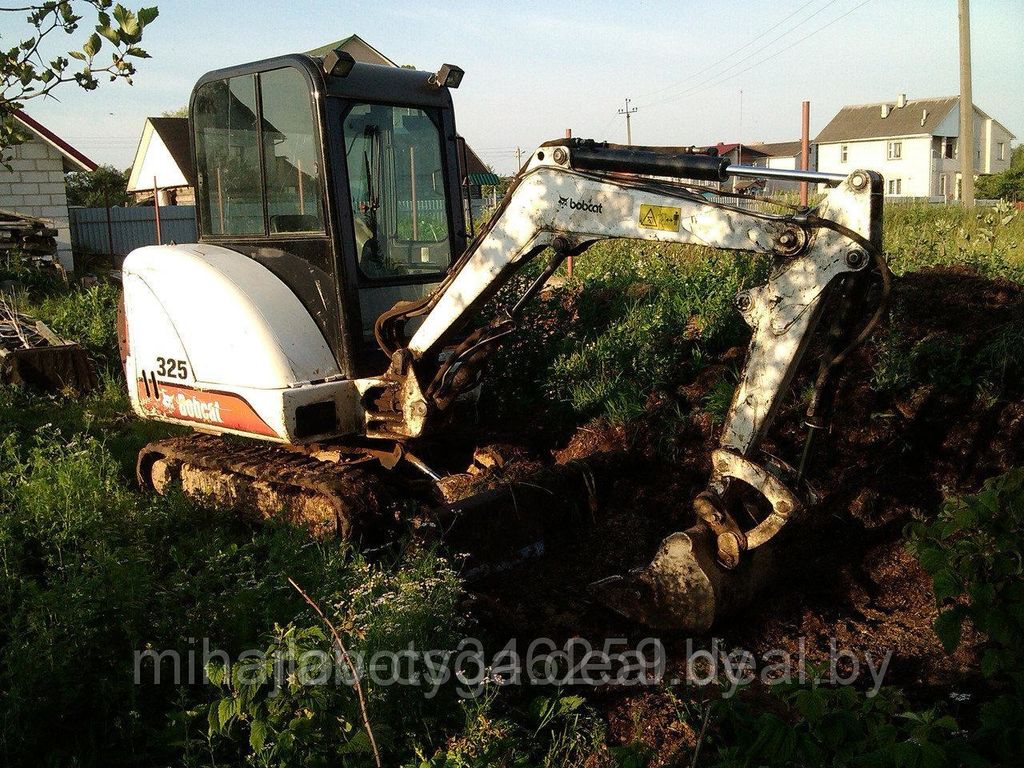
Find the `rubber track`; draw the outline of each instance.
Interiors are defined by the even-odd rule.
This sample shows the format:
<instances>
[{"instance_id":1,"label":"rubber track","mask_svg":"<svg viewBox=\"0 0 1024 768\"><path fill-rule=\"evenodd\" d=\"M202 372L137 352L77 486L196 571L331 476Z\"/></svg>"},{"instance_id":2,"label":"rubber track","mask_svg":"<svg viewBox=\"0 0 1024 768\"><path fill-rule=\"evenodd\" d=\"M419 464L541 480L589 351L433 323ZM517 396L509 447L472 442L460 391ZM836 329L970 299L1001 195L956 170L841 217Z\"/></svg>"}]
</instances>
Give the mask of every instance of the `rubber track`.
<instances>
[{"instance_id":1,"label":"rubber track","mask_svg":"<svg viewBox=\"0 0 1024 768\"><path fill-rule=\"evenodd\" d=\"M271 444L251 444L231 442L212 435L193 434L188 436L167 439L150 443L140 452L137 465L137 476L142 486L153 489L151 469L155 460L162 458L176 466L187 465L191 468L228 473L248 482L270 483L276 491L314 494L330 504L338 518L338 531L344 534L361 534L378 527L390 496L383 480L371 472L350 464L325 461Z\"/></svg>"}]
</instances>

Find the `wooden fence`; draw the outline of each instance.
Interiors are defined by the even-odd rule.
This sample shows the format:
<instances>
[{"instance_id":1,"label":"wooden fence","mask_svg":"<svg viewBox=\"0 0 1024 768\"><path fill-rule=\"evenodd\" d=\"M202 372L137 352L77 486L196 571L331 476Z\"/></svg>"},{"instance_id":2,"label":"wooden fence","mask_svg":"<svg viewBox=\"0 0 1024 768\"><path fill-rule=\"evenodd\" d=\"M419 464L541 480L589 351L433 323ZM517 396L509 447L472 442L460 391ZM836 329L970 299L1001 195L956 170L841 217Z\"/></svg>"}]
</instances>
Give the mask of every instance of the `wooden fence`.
<instances>
[{"instance_id":1,"label":"wooden fence","mask_svg":"<svg viewBox=\"0 0 1024 768\"><path fill-rule=\"evenodd\" d=\"M72 246L76 252L114 255L121 258L136 248L157 243L155 211L151 205L138 207L86 208L73 207L69 209ZM161 240L163 244L196 242L197 236L194 206L168 206L160 208Z\"/></svg>"}]
</instances>

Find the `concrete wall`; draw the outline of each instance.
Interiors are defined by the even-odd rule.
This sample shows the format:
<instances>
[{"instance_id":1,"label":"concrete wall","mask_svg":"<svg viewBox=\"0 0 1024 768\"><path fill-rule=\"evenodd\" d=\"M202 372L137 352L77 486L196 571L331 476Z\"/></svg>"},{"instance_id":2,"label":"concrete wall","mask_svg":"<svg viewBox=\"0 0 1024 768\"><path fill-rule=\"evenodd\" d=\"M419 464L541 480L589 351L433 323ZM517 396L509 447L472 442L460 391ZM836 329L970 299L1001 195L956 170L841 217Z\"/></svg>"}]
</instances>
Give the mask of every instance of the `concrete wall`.
<instances>
[{"instance_id":1,"label":"concrete wall","mask_svg":"<svg viewBox=\"0 0 1024 768\"><path fill-rule=\"evenodd\" d=\"M62 264L68 269L72 268L72 251L63 164L63 156L54 148L38 138L34 138L7 151L6 156L12 171L0 166L0 208L35 217L51 220L58 232L57 238L58 256Z\"/></svg>"}]
</instances>

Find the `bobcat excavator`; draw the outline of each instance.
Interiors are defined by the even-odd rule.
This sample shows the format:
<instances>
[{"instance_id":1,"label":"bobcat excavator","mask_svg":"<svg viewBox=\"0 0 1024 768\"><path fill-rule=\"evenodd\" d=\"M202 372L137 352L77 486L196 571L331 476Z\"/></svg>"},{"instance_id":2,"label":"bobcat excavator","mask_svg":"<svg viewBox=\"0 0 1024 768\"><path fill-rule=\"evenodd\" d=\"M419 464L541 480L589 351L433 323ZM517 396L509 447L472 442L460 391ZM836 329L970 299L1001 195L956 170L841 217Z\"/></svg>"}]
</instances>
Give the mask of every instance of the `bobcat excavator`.
<instances>
[{"instance_id":1,"label":"bobcat excavator","mask_svg":"<svg viewBox=\"0 0 1024 768\"><path fill-rule=\"evenodd\" d=\"M705 629L734 602L730 584L742 581L745 564L808 506L803 460L797 469L759 449L823 315L829 320L807 424L809 437L822 428L831 374L852 346L863 340L881 311L867 308L873 282L888 279L881 251L882 178L867 170L838 174L745 167L691 148L628 147L575 139L546 142L530 156L490 220L473 236L464 211L464 145L456 133L451 94L463 71L447 64L435 73L357 63L340 49L324 56L290 55L209 73L200 79L190 101L190 120L196 172L199 243L138 248L124 260L120 341L132 405L139 416L186 426L200 433L151 443L138 456L140 482L161 493L174 484L207 499L336 519L341 535L352 535L384 492L367 467L416 467L434 480L438 477L418 453L417 439L449 429L457 403L477 391L489 351L512 332L533 298L564 261L602 240L617 238L690 244L765 255L774 261L767 282L740 292L734 303L753 333L705 490L692 500L697 525L666 538L648 567L594 585L613 608L657 627ZM767 176L825 185L827 192L818 206L771 214L744 202L731 205L704 183ZM547 251L550 255L520 299L490 322L481 322L481 309L515 274Z\"/></svg>"}]
</instances>

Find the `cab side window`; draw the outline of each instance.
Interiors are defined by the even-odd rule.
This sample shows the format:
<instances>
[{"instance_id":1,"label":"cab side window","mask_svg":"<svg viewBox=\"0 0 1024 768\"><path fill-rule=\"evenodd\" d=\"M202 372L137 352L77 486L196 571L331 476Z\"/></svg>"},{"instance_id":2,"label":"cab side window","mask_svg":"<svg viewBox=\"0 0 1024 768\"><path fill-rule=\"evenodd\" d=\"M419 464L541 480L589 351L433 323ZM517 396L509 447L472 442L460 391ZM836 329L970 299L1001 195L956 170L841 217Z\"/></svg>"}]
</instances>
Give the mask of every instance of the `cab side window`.
<instances>
[{"instance_id":1,"label":"cab side window","mask_svg":"<svg viewBox=\"0 0 1024 768\"><path fill-rule=\"evenodd\" d=\"M324 231L320 164L309 85L299 70L288 67L260 73L207 82L196 91L192 112L201 218L205 236L257 236Z\"/></svg>"},{"instance_id":2,"label":"cab side window","mask_svg":"<svg viewBox=\"0 0 1024 768\"><path fill-rule=\"evenodd\" d=\"M265 72L259 77L263 115L263 148L266 178L267 207L270 233L307 232L323 232L323 224L319 162L308 87L304 77L295 69L286 68Z\"/></svg>"},{"instance_id":3,"label":"cab side window","mask_svg":"<svg viewBox=\"0 0 1024 768\"><path fill-rule=\"evenodd\" d=\"M202 216L207 232L214 235L247 234L262 234L264 230L255 76L250 75L205 83L196 93L192 113L195 135L199 192Z\"/></svg>"}]
</instances>

